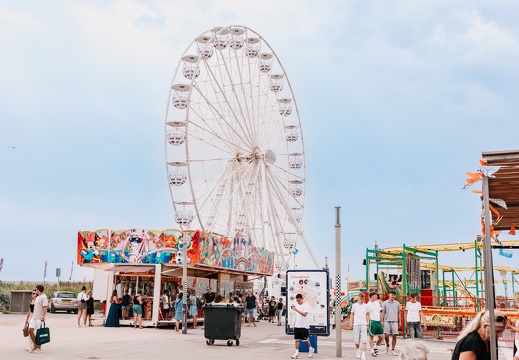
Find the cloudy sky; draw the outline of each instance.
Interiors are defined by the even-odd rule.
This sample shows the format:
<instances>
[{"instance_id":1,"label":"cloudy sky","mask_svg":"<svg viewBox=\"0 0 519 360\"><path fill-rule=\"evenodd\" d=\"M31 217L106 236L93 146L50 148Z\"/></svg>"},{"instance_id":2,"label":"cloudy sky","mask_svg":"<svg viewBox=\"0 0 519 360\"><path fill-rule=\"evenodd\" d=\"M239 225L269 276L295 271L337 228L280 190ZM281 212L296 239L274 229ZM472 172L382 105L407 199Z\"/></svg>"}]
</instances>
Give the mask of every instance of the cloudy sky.
<instances>
[{"instance_id":1,"label":"cloudy sky","mask_svg":"<svg viewBox=\"0 0 519 360\"><path fill-rule=\"evenodd\" d=\"M480 201L476 195L462 189L466 171L476 171L482 151L518 149L519 33L517 18L518 2L386 1L298 1L121 1L0 1L0 8L0 257L5 258L0 280L41 280L46 259L49 265L48 281L55 281L54 268L61 267L67 280L75 253L77 230L140 228L163 229L175 226L164 165L164 118L170 82L182 53L196 36L216 26L244 25L258 32L276 52L289 76L299 109L305 141L307 177L305 216L301 225L318 259L334 264L334 206L341 206L343 276L350 259L350 279L363 279L365 247L388 246L472 241L479 232ZM472 264L471 254L439 256L447 265ZM92 279L92 272L75 266L73 279ZM511 265L519 254L510 260L496 255L496 265Z\"/></svg>"}]
</instances>

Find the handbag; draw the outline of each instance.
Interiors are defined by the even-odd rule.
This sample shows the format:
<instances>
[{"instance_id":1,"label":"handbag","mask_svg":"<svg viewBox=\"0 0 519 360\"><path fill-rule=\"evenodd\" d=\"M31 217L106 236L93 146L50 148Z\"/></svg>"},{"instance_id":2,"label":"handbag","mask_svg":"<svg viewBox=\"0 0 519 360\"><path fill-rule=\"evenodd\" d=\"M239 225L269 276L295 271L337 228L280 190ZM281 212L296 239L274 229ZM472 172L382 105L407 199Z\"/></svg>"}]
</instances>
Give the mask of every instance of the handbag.
<instances>
[{"instance_id":1,"label":"handbag","mask_svg":"<svg viewBox=\"0 0 519 360\"><path fill-rule=\"evenodd\" d=\"M37 330L35 338L35 344L37 345L41 345L50 342L51 338L50 337L50 329L45 325L45 321L43 321L41 325Z\"/></svg>"},{"instance_id":2,"label":"handbag","mask_svg":"<svg viewBox=\"0 0 519 360\"><path fill-rule=\"evenodd\" d=\"M282 316L286 316L286 309L287 308L283 309L282 314Z\"/></svg>"},{"instance_id":3,"label":"handbag","mask_svg":"<svg viewBox=\"0 0 519 360\"><path fill-rule=\"evenodd\" d=\"M29 335L28 329L28 325L26 324L22 330L23 334L24 337L28 337Z\"/></svg>"}]
</instances>

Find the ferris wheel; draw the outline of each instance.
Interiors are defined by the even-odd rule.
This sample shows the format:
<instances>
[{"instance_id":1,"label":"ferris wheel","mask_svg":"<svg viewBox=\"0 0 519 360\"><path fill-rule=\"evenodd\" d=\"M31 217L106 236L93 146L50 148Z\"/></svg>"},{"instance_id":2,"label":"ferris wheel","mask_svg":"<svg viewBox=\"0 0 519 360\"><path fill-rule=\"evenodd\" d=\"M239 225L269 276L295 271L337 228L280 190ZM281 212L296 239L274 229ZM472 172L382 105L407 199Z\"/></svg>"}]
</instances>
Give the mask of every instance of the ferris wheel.
<instances>
[{"instance_id":1,"label":"ferris wheel","mask_svg":"<svg viewBox=\"0 0 519 360\"><path fill-rule=\"evenodd\" d=\"M303 240L316 266L317 262L305 238L300 226L303 217L305 188L305 156L302 130L295 98L288 78L275 52L259 34L244 26L216 27L193 40L180 59L171 85L165 120L165 147L167 175L176 221L179 225L226 237L248 239L256 246L266 248L275 253L275 269L281 272L289 267L299 240Z\"/></svg>"}]
</instances>

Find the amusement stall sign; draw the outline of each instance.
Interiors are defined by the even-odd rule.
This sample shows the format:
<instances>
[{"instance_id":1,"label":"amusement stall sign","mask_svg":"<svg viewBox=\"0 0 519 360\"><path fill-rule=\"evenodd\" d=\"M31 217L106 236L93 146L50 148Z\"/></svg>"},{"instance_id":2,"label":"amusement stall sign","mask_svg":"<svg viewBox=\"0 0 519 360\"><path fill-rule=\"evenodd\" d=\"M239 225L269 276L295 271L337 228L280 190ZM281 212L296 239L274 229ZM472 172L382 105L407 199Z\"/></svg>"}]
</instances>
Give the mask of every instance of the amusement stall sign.
<instances>
[{"instance_id":1,"label":"amusement stall sign","mask_svg":"<svg viewBox=\"0 0 519 360\"><path fill-rule=\"evenodd\" d=\"M226 269L265 275L272 275L274 271L274 254L263 247L253 246L251 239L238 232L235 237L231 239L195 230L181 231L176 229L154 230L137 229L119 230L100 229L93 231L79 231L77 243L77 264L109 263L150 264L182 264L183 251L187 251L187 264L205 267ZM184 250L182 238L187 233L187 245Z\"/></svg>"},{"instance_id":2,"label":"amusement stall sign","mask_svg":"<svg viewBox=\"0 0 519 360\"><path fill-rule=\"evenodd\" d=\"M294 334L294 325L296 317L296 312L290 308L297 304L296 299L297 294L303 295L304 300L309 306L308 318L310 327L309 331L309 335L330 336L330 310L329 306L330 302L329 272L326 270L288 270L286 274L287 300L286 298L287 317L286 334Z\"/></svg>"}]
</instances>

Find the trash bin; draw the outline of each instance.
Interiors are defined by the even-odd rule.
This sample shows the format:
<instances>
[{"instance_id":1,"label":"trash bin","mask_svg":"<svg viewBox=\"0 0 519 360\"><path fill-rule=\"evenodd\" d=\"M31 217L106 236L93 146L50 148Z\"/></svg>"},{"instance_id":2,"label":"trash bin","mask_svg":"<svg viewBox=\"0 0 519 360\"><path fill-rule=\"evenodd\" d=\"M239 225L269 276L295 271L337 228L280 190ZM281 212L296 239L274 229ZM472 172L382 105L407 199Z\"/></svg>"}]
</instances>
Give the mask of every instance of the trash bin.
<instances>
[{"instance_id":1,"label":"trash bin","mask_svg":"<svg viewBox=\"0 0 519 360\"><path fill-rule=\"evenodd\" d=\"M224 303L211 304L204 305L204 336L206 339L206 344L210 345L214 344L214 340L227 340L227 346L233 346L233 340L235 340L237 346L239 346L239 339L241 335L241 318L244 306Z\"/></svg>"}]
</instances>

